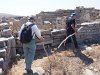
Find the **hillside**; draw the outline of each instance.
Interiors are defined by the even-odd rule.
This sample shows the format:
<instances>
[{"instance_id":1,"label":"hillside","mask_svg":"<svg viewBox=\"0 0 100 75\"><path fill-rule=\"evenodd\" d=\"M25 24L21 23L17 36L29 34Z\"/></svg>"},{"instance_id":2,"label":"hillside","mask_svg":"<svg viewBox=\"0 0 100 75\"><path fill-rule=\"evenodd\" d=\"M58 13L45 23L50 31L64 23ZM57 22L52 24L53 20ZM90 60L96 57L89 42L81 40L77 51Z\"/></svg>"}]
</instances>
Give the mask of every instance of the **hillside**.
<instances>
[{"instance_id":1,"label":"hillside","mask_svg":"<svg viewBox=\"0 0 100 75\"><path fill-rule=\"evenodd\" d=\"M0 13L0 18L3 17L14 17L19 15L8 14L6 13Z\"/></svg>"},{"instance_id":2,"label":"hillside","mask_svg":"<svg viewBox=\"0 0 100 75\"><path fill-rule=\"evenodd\" d=\"M86 47L83 49L85 50L81 49L82 54L79 55L81 56L75 56L75 54L71 51L73 50L63 50L60 52L53 53L53 54L49 56L50 60L48 60L48 58L43 56L43 58L41 59L38 58L37 60L33 61L33 63L32 68L34 73L38 72L38 74L33 74L36 75L100 75L100 64L99 66L100 60L100 45L93 45ZM14 65L13 66L11 70L8 75L25 75L22 73L25 73L25 69L24 71L25 66L24 59L20 59L17 64L16 66L16 64ZM89 61L92 59L94 62ZM86 58L83 57L85 56ZM86 63L89 62L91 63Z\"/></svg>"}]
</instances>

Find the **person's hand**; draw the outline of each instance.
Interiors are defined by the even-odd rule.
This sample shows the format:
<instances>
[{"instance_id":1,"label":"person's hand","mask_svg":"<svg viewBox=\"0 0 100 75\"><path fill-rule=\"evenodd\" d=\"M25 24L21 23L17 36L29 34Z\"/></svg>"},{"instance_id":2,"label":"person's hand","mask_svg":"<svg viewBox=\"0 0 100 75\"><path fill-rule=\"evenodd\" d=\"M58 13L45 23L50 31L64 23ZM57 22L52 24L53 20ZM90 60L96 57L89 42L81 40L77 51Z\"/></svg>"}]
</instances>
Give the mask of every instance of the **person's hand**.
<instances>
[{"instance_id":1,"label":"person's hand","mask_svg":"<svg viewBox=\"0 0 100 75\"><path fill-rule=\"evenodd\" d=\"M44 39L41 35L40 41L43 46L44 44Z\"/></svg>"},{"instance_id":2,"label":"person's hand","mask_svg":"<svg viewBox=\"0 0 100 75\"><path fill-rule=\"evenodd\" d=\"M44 42L44 39L41 35L40 42Z\"/></svg>"}]
</instances>

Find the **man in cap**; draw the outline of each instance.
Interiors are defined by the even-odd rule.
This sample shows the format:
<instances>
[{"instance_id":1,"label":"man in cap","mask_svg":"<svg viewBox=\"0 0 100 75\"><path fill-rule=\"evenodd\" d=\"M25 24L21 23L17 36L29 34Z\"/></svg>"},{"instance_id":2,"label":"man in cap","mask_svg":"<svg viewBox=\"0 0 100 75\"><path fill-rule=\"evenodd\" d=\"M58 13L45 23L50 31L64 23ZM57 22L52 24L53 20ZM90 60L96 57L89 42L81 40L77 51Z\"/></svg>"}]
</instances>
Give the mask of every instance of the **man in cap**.
<instances>
[{"instance_id":1,"label":"man in cap","mask_svg":"<svg viewBox=\"0 0 100 75\"><path fill-rule=\"evenodd\" d=\"M66 21L66 26L67 36L72 35L70 34L76 33L76 28L75 30L76 25L76 21L75 23L76 18L76 14L74 13L72 13L68 19ZM76 41L76 36L74 34L73 36L69 38L66 40L66 44L68 44L72 42L73 39L73 41L74 45L76 49L78 48L77 39ZM72 37L72 40L71 39Z\"/></svg>"},{"instance_id":2,"label":"man in cap","mask_svg":"<svg viewBox=\"0 0 100 75\"><path fill-rule=\"evenodd\" d=\"M28 22L26 22L25 24L23 24L19 32L19 38L21 35L22 30L23 30L24 26L29 26L29 25L32 25L31 27L31 30L32 30L32 35L33 35L31 42L28 43L23 43L23 50L24 50L25 62L26 63L26 68L25 69L27 71L28 74L32 74L33 72L31 68L32 62L34 60L35 52L36 51L35 35L40 39L41 42L43 42L44 41L44 38L41 36L41 33L36 24L35 24L35 17L34 16L31 16L28 18ZM32 24L33 24L33 25Z\"/></svg>"}]
</instances>

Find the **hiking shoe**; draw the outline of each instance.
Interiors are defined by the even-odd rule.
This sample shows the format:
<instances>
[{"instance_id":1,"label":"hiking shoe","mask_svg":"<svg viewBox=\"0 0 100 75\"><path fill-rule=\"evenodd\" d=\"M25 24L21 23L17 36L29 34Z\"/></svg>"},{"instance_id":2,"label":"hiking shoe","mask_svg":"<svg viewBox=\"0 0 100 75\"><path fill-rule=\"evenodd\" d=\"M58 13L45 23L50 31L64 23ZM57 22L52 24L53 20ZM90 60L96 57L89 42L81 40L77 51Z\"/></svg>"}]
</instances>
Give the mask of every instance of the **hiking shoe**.
<instances>
[{"instance_id":1,"label":"hiking shoe","mask_svg":"<svg viewBox=\"0 0 100 75\"><path fill-rule=\"evenodd\" d=\"M33 71L30 69L25 69L28 75L29 74L33 74Z\"/></svg>"},{"instance_id":2,"label":"hiking shoe","mask_svg":"<svg viewBox=\"0 0 100 75\"><path fill-rule=\"evenodd\" d=\"M73 50L73 54L74 53L76 57L80 55L81 54L81 50Z\"/></svg>"}]
</instances>

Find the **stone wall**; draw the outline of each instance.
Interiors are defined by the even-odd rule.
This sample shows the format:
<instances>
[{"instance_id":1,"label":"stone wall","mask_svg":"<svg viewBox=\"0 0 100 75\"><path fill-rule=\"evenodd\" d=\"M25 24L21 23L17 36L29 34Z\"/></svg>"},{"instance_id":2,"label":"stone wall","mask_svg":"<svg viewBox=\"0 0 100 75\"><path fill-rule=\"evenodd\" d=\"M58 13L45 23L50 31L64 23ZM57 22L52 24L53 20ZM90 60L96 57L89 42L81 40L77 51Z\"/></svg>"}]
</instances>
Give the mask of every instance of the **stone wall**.
<instances>
[{"instance_id":1,"label":"stone wall","mask_svg":"<svg viewBox=\"0 0 100 75\"><path fill-rule=\"evenodd\" d=\"M86 42L96 42L100 41L99 37L100 39L100 23L82 23L84 24L78 25L77 29L81 27L83 28L79 29L81 30L77 32L76 36L79 43L83 41ZM62 41L63 40L65 39L66 35L66 30L64 29L58 29L60 30L54 29L56 30L51 31L53 30L49 31L51 30L41 30L42 36L44 37L45 41L45 45L48 45L52 47L57 47ZM36 38L37 46L38 51L39 49L43 49L42 45L43 44L39 42L38 38Z\"/></svg>"},{"instance_id":2,"label":"stone wall","mask_svg":"<svg viewBox=\"0 0 100 75\"><path fill-rule=\"evenodd\" d=\"M77 15L77 19L79 20L78 23L89 22L93 21L97 19L100 13L100 10L98 9L92 8L94 7L86 8L83 6L79 6L81 7L76 7L75 11Z\"/></svg>"},{"instance_id":3,"label":"stone wall","mask_svg":"<svg viewBox=\"0 0 100 75\"><path fill-rule=\"evenodd\" d=\"M76 9L72 10L65 10L61 9L51 12L41 12L35 16L37 27L38 25L39 29L43 29L48 30L49 28L56 29L61 29L65 28L66 23L66 19L70 16L71 13L75 12L77 17L77 21L75 21L79 24L85 22L89 22L94 21L99 18L100 14L100 10L90 7L91 8L86 8L82 6L83 7L76 7ZM22 24L26 22L27 21L27 17L24 17L19 20L14 19L10 18L9 17L8 21L13 23L11 25L12 33L14 33L18 32ZM51 23L47 24L44 22L47 21Z\"/></svg>"},{"instance_id":4,"label":"stone wall","mask_svg":"<svg viewBox=\"0 0 100 75\"><path fill-rule=\"evenodd\" d=\"M91 23L83 23L77 26L77 29L81 27L80 31L79 32L78 31L76 35L78 42L78 43L83 44L79 42L83 42L82 41L87 43L100 42L100 23L98 22L93 22ZM18 53L21 53L22 55L23 51L22 44L20 42L17 37L18 37L18 35L17 33L15 37L17 38L12 37L6 38L4 38L0 39L1 40L0 45L0 47L4 47L5 48L2 48L0 53L4 55L1 55L0 59L7 57L6 58L8 63L10 60L10 59L15 57L16 55L16 50L20 52ZM41 30L41 33L45 40L44 41L45 47L48 48L48 47L51 48L57 48L60 44L66 37L66 31L65 29L61 29L57 30L58 29L54 29L52 30ZM43 47L42 42L41 44L38 38L36 38L37 50L43 50ZM3 61L0 61L1 62L5 62L5 60L1 60ZM6 45L8 47L5 47ZM16 39L16 44L15 42ZM6 56L5 54L6 52ZM4 43L6 44L3 44Z\"/></svg>"},{"instance_id":5,"label":"stone wall","mask_svg":"<svg viewBox=\"0 0 100 75\"><path fill-rule=\"evenodd\" d=\"M15 39L12 35L11 30L9 27L10 26L9 23L1 23L0 26L0 59L4 59L2 60L0 60L0 62L4 62L2 64L3 66L5 62L6 63L6 67L7 67L8 63L12 60L10 59L15 59L16 55L16 46ZM2 69L0 64L0 69L4 70L7 69L7 68L2 67Z\"/></svg>"},{"instance_id":6,"label":"stone wall","mask_svg":"<svg viewBox=\"0 0 100 75\"><path fill-rule=\"evenodd\" d=\"M78 32L77 37L77 39L86 41L91 42L95 42L93 41L97 42L95 41L100 41L100 23L96 22L92 23L94 22L90 23L83 23L80 25L78 25L78 29L80 27L84 27Z\"/></svg>"},{"instance_id":7,"label":"stone wall","mask_svg":"<svg viewBox=\"0 0 100 75\"><path fill-rule=\"evenodd\" d=\"M98 9L92 8L94 7L86 8L82 6L79 7L75 7L77 8L74 10L60 10L62 9L51 12L42 12L36 15L37 25L44 25L44 21L50 21L52 25L54 25L59 28L60 27L60 28L62 27L58 25L60 24L57 23L58 18L64 19L62 18L65 16L68 18L69 17L71 13L75 12L77 17L77 21L75 22L79 23L88 22L94 21L99 18L100 10ZM63 22L64 24L66 23L64 22ZM62 19L61 21L63 21Z\"/></svg>"},{"instance_id":8,"label":"stone wall","mask_svg":"<svg viewBox=\"0 0 100 75\"><path fill-rule=\"evenodd\" d=\"M61 10L57 10L53 12L42 12L36 15L37 25L44 25L44 21L50 21L52 25L57 25L57 19L60 18L62 19L64 16L68 16L72 13L76 11L74 10L65 10L59 9Z\"/></svg>"},{"instance_id":9,"label":"stone wall","mask_svg":"<svg viewBox=\"0 0 100 75\"><path fill-rule=\"evenodd\" d=\"M83 42L94 43L94 42L100 42L100 23L99 22L83 23L77 26L77 31L81 27L81 29L77 32L76 36L78 41L78 42L84 41ZM66 36L66 30L65 29L53 30L53 31L48 31L48 30L47 31L44 31L42 33L43 36L45 36L44 38L45 38L45 40L48 38L49 39L51 38L51 40L48 41L53 41L50 43L51 44L51 46L58 46L61 43L62 40L65 39ZM49 38L48 38L48 33L49 33ZM45 33L44 35L43 33ZM47 38L46 37L47 36ZM46 41L45 41L46 42ZM46 43L47 44L47 43Z\"/></svg>"}]
</instances>

